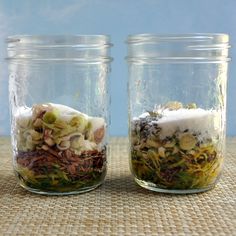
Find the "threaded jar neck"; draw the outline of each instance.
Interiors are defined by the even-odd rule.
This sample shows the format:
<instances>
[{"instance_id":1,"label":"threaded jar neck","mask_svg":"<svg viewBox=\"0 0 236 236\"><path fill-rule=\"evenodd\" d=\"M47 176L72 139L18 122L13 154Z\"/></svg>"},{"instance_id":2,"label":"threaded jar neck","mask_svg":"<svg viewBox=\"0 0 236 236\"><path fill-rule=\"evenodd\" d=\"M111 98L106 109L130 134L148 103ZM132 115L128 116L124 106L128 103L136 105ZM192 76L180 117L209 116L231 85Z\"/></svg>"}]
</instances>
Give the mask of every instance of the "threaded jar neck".
<instances>
[{"instance_id":1,"label":"threaded jar neck","mask_svg":"<svg viewBox=\"0 0 236 236\"><path fill-rule=\"evenodd\" d=\"M113 59L110 56L110 50L109 50L112 45L110 42L110 37L106 35L34 35L16 35L10 36L6 39L8 53L8 57L5 59L19 60L28 59L32 60L49 61L72 61L90 63L109 62Z\"/></svg>"},{"instance_id":2,"label":"threaded jar neck","mask_svg":"<svg viewBox=\"0 0 236 236\"><path fill-rule=\"evenodd\" d=\"M128 62L139 63L183 63L215 63L226 62L230 60L228 56L229 40L229 36L226 34L195 33L197 34L168 35L164 35L142 34L132 35L128 36L127 42L128 46L128 55L126 58Z\"/></svg>"}]
</instances>

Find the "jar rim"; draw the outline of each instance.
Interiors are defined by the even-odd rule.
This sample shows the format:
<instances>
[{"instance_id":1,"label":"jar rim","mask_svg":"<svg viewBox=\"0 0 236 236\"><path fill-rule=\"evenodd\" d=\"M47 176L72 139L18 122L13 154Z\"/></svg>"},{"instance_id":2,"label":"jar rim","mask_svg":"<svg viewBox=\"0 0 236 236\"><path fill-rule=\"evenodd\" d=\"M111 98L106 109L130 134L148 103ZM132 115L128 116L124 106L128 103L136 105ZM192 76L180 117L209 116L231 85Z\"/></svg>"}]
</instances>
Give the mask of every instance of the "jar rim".
<instances>
[{"instance_id":1,"label":"jar rim","mask_svg":"<svg viewBox=\"0 0 236 236\"><path fill-rule=\"evenodd\" d=\"M77 63L103 63L112 61L113 57L110 57L110 49L113 45L110 41L110 35L88 35L76 34L72 35L68 34L62 35L48 35L16 35L8 36L5 41L7 45L8 56L5 60L30 60L36 62L50 61L52 62L73 61Z\"/></svg>"},{"instance_id":2,"label":"jar rim","mask_svg":"<svg viewBox=\"0 0 236 236\"><path fill-rule=\"evenodd\" d=\"M27 35L11 35L7 37L5 41L8 45L8 47L23 46L30 46L39 48L44 47L84 47L88 46L89 47L99 47L103 46L106 47L110 47L114 45L110 43L110 35L96 34L92 34L88 35L84 34L64 34L66 35L61 34L49 35L45 34L37 35L29 35L25 34Z\"/></svg>"},{"instance_id":3,"label":"jar rim","mask_svg":"<svg viewBox=\"0 0 236 236\"><path fill-rule=\"evenodd\" d=\"M184 40L185 41L202 41L211 39L215 42L224 43L228 43L229 41L229 35L225 33L193 33L173 34L155 34L147 33L143 33L141 34L132 34L128 35L126 42L127 44L132 43L132 44L144 42L154 42L173 41L180 41Z\"/></svg>"},{"instance_id":4,"label":"jar rim","mask_svg":"<svg viewBox=\"0 0 236 236\"><path fill-rule=\"evenodd\" d=\"M228 56L228 49L230 48L229 41L229 35L222 33L186 33L184 34L139 34L129 35L126 42L128 46L128 54L126 58L128 62L145 64L160 63L216 63L227 62L231 60Z\"/></svg>"}]
</instances>

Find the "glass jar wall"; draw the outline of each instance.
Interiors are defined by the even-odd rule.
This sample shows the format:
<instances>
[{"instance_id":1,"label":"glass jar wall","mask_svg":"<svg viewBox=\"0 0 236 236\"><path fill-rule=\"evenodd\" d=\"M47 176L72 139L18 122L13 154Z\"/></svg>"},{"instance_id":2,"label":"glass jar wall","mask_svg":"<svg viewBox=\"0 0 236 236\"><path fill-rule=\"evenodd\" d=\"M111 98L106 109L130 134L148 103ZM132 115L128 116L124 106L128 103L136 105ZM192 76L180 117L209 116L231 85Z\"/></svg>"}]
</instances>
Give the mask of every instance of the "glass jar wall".
<instances>
[{"instance_id":1,"label":"glass jar wall","mask_svg":"<svg viewBox=\"0 0 236 236\"><path fill-rule=\"evenodd\" d=\"M109 52L111 46L109 37L104 35L38 36L20 36L11 36L7 39L9 74L9 85L11 112L11 127L14 171L21 186L30 191L43 194L71 194L89 191L100 185L104 180L106 173L108 114L109 97L108 92L108 78L111 59Z\"/></svg>"},{"instance_id":2,"label":"glass jar wall","mask_svg":"<svg viewBox=\"0 0 236 236\"><path fill-rule=\"evenodd\" d=\"M222 34L161 35L153 35L144 34L129 36L127 41L128 45L129 85L129 129L130 151L130 167L135 180L142 187L159 192L178 193L189 193L200 192L213 188L220 175L224 158L225 138L225 119L226 88L228 56L228 35Z\"/></svg>"}]
</instances>

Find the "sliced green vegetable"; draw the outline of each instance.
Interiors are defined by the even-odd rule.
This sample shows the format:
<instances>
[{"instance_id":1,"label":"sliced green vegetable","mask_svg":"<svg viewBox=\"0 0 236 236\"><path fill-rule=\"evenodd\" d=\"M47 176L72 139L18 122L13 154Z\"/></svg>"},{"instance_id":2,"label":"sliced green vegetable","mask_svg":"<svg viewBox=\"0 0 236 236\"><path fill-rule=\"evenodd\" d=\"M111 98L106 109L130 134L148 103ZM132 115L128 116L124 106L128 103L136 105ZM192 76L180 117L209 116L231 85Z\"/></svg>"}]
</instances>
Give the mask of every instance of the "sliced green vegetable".
<instances>
[{"instance_id":1,"label":"sliced green vegetable","mask_svg":"<svg viewBox=\"0 0 236 236\"><path fill-rule=\"evenodd\" d=\"M56 121L57 117L57 115L55 111L50 111L46 112L43 116L43 121L48 124L52 124Z\"/></svg>"},{"instance_id":2,"label":"sliced green vegetable","mask_svg":"<svg viewBox=\"0 0 236 236\"><path fill-rule=\"evenodd\" d=\"M196 138L191 134L189 133L183 133L185 134L181 135L179 142L180 148L183 150L190 150L194 148L197 142Z\"/></svg>"}]
</instances>

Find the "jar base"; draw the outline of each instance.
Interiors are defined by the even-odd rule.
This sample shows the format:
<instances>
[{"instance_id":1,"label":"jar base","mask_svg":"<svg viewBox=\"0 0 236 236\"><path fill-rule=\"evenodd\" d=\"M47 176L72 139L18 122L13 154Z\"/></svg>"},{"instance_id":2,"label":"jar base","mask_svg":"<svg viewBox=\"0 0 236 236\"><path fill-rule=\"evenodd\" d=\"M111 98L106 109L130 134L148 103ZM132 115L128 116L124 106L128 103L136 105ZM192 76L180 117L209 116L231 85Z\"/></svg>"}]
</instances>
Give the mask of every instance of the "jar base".
<instances>
[{"instance_id":1,"label":"jar base","mask_svg":"<svg viewBox=\"0 0 236 236\"><path fill-rule=\"evenodd\" d=\"M101 183L100 183L96 185L89 187L82 188L78 190L65 192L61 192L45 191L37 189L31 188L21 183L19 183L21 187L30 192L42 195L59 196L73 195L85 193L93 190L97 188L101 185L103 184Z\"/></svg>"},{"instance_id":2,"label":"jar base","mask_svg":"<svg viewBox=\"0 0 236 236\"><path fill-rule=\"evenodd\" d=\"M138 179L135 176L134 178L135 182L140 186L144 188L152 191L161 193L176 194L190 194L199 193L211 190L212 189L215 187L215 183L208 186L208 187L196 189L165 189L157 187L156 185L150 182L145 181Z\"/></svg>"}]
</instances>

